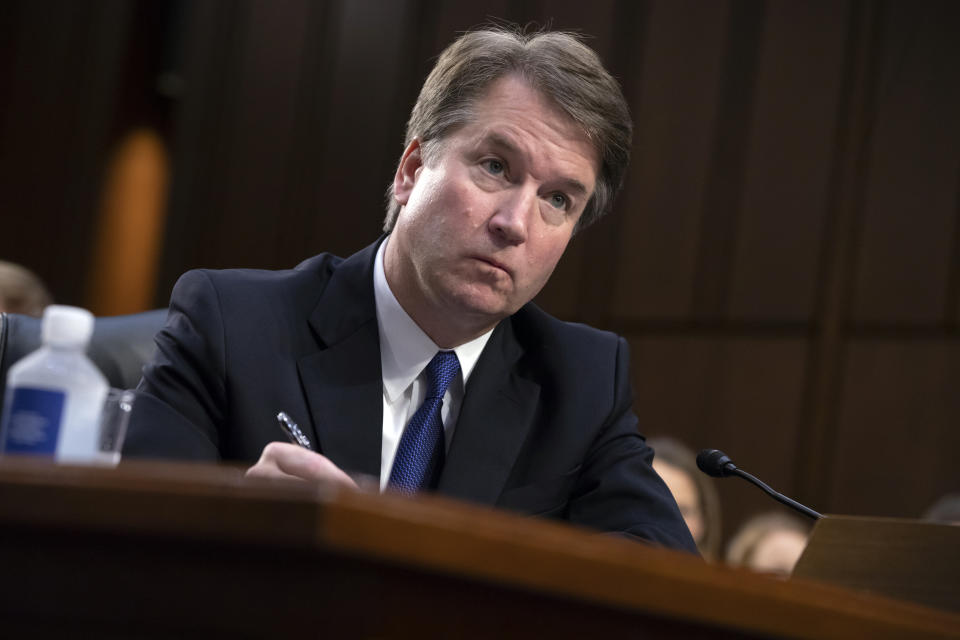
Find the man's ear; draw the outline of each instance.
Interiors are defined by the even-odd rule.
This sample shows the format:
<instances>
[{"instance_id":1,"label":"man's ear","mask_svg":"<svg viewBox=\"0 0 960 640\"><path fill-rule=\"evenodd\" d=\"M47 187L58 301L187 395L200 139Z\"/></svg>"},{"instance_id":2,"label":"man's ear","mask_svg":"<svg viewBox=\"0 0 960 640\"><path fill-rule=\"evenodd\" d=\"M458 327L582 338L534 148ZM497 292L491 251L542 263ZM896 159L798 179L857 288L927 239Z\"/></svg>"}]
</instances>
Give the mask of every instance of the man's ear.
<instances>
[{"instance_id":1,"label":"man's ear","mask_svg":"<svg viewBox=\"0 0 960 640\"><path fill-rule=\"evenodd\" d=\"M418 138L414 138L403 153L394 178L394 196L400 205L406 205L415 184L419 176L423 163L421 148L421 144Z\"/></svg>"}]
</instances>

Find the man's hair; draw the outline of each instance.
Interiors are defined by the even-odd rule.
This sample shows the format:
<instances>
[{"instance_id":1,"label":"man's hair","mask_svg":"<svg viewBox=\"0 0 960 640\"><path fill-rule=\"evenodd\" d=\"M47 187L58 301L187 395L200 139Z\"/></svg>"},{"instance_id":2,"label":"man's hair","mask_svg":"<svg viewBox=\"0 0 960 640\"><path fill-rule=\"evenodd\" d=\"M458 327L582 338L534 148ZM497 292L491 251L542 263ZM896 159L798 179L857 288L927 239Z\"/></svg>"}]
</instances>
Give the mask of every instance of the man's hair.
<instances>
[{"instance_id":1,"label":"man's hair","mask_svg":"<svg viewBox=\"0 0 960 640\"><path fill-rule=\"evenodd\" d=\"M577 225L577 230L585 228L610 210L615 196L621 187L629 160L633 124L619 84L604 68L598 56L572 33L543 31L527 33L518 28L497 27L467 32L445 49L424 83L407 125L405 149L415 137L420 139L424 163L428 161L446 135L472 121L474 104L483 97L493 82L509 75L518 75L583 129L597 153L600 163L596 187ZM392 182L387 192L387 214L383 229L390 233L396 221L401 205L394 199Z\"/></svg>"}]
</instances>

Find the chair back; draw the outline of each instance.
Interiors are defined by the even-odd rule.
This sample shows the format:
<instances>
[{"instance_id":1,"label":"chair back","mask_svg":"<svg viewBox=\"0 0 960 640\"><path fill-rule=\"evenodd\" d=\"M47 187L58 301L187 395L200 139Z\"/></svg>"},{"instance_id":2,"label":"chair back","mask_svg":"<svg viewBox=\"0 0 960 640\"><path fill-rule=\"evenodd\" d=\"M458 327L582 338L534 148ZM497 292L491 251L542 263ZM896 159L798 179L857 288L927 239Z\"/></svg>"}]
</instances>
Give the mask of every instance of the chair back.
<instances>
[{"instance_id":1,"label":"chair back","mask_svg":"<svg viewBox=\"0 0 960 640\"><path fill-rule=\"evenodd\" d=\"M167 313L166 308L136 314L96 318L87 354L101 371L112 387L134 388L140 380L142 367L152 357L155 350L154 336L164 325ZM7 373L11 365L41 346L41 319L33 317L3 312L0 316L0 383L4 392L0 394L0 411L3 405Z\"/></svg>"}]
</instances>

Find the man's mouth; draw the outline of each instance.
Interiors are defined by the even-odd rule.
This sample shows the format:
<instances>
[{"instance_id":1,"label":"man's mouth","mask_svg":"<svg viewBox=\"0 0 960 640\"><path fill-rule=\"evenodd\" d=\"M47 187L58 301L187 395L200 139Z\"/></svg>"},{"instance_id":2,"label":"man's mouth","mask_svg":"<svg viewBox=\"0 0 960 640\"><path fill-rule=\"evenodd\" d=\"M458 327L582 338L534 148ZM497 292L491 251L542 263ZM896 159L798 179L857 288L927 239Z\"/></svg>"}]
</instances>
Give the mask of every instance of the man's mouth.
<instances>
[{"instance_id":1,"label":"man's mouth","mask_svg":"<svg viewBox=\"0 0 960 640\"><path fill-rule=\"evenodd\" d=\"M473 257L477 260L487 264L505 272L507 275L512 277L512 273L511 269L504 264L492 258L487 257L478 255Z\"/></svg>"}]
</instances>

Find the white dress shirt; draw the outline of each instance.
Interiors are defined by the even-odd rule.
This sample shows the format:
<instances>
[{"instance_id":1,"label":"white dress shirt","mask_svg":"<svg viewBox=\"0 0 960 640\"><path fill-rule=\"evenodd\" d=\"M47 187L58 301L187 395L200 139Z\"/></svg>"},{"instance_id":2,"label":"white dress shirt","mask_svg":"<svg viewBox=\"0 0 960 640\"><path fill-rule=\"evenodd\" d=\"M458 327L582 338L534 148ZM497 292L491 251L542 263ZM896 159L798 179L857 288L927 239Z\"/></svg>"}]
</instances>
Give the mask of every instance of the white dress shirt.
<instances>
[{"instance_id":1,"label":"white dress shirt","mask_svg":"<svg viewBox=\"0 0 960 640\"><path fill-rule=\"evenodd\" d=\"M383 384L383 416L380 483L381 492L386 488L396 453L404 428L424 400L427 390L425 368L440 349L409 316L396 299L387 282L384 269L384 253L389 237L378 248L374 268L374 289L380 345L381 364ZM449 447L462 403L466 383L492 333L492 329L481 336L454 349L460 364L460 372L450 384L444 395L441 414L445 435L445 446Z\"/></svg>"}]
</instances>

